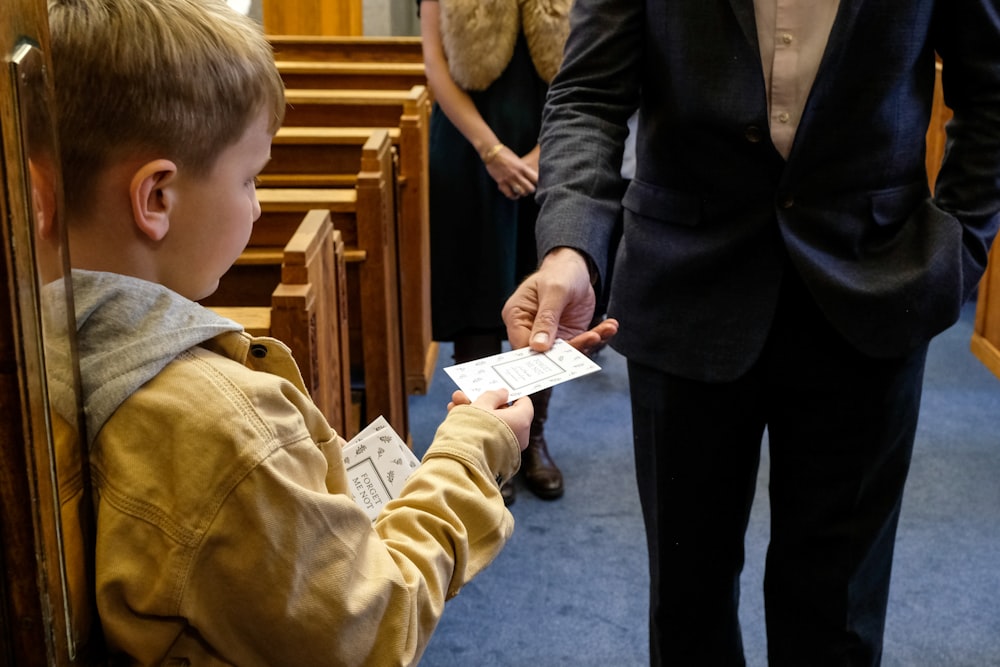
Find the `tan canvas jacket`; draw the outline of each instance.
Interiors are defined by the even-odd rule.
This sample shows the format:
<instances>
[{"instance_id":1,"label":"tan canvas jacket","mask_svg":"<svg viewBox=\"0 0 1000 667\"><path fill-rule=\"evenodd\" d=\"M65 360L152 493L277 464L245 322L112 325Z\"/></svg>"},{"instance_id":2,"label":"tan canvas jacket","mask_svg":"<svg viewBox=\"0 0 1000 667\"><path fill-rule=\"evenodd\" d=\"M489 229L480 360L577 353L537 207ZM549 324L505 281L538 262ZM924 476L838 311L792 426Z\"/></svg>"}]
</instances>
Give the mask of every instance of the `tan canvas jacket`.
<instances>
[{"instance_id":1,"label":"tan canvas jacket","mask_svg":"<svg viewBox=\"0 0 1000 667\"><path fill-rule=\"evenodd\" d=\"M101 622L111 648L126 653L135 664L241 665L407 665L417 662L448 598L492 561L512 532L514 520L504 506L497 482L513 475L520 461L516 436L495 416L467 405L452 409L401 497L389 504L374 526L349 495L339 437L304 392L300 375L287 348L274 339L252 338L241 331L227 331L172 356L154 376L126 396L92 436L91 457L97 508L96 590ZM84 371L95 347L115 350L108 363L135 353L136 335L117 322L102 331L124 331L120 339L97 346L86 329L103 330L97 320L108 299L78 288ZM203 316L191 302L162 306L172 327L146 326L147 331L162 329L161 346ZM106 393L121 373L107 370L104 382L83 381L88 397ZM129 308L118 311L147 325L152 318ZM131 299L149 285L118 290Z\"/></svg>"}]
</instances>

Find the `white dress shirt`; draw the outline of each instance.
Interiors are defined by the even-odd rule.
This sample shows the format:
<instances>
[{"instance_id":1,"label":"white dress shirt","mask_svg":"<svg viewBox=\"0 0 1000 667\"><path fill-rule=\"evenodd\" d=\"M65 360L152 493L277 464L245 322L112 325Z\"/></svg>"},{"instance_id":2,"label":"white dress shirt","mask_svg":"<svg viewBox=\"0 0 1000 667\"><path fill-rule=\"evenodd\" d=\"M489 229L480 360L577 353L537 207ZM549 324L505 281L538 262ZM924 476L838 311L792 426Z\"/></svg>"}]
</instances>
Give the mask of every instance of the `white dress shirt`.
<instances>
[{"instance_id":1,"label":"white dress shirt","mask_svg":"<svg viewBox=\"0 0 1000 667\"><path fill-rule=\"evenodd\" d=\"M822 58L839 5L839 0L754 0L758 38L768 101L770 132L773 143L782 156L788 157L803 110Z\"/></svg>"}]
</instances>

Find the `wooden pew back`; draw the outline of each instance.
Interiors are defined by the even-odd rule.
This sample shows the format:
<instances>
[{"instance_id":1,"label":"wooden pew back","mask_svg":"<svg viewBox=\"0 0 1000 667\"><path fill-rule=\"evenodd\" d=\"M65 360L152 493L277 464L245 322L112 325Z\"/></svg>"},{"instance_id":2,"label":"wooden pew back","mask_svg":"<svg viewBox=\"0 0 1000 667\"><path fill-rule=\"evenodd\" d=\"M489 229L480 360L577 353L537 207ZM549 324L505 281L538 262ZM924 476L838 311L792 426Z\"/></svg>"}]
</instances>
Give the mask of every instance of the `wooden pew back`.
<instances>
[{"instance_id":1,"label":"wooden pew back","mask_svg":"<svg viewBox=\"0 0 1000 667\"><path fill-rule=\"evenodd\" d=\"M272 294L271 313L271 334L291 347L313 399L341 434L355 433L357 417L352 415L350 376L349 328L346 293L346 271L343 239L333 225L329 211L313 210L308 212L285 248L282 266L282 280Z\"/></svg>"},{"instance_id":2,"label":"wooden pew back","mask_svg":"<svg viewBox=\"0 0 1000 667\"><path fill-rule=\"evenodd\" d=\"M275 62L287 89L408 89L415 85L427 85L425 70L422 63L365 62L349 61L282 61Z\"/></svg>"},{"instance_id":3,"label":"wooden pew back","mask_svg":"<svg viewBox=\"0 0 1000 667\"><path fill-rule=\"evenodd\" d=\"M275 138L274 152L283 152L282 144L302 143L311 130L317 138L322 131L333 135L332 127L351 128L361 136L373 126L389 127L398 132L397 152L398 164L398 214L397 242L401 252L398 261L403 279L400 284L407 392L417 394L426 393L436 364L437 346L432 339L430 312L429 154L428 137L431 102L426 86L415 86L405 91L356 90L352 91L304 90L287 90L289 105L285 125ZM315 176L311 185L328 185L334 183ZM330 137L316 141L335 142Z\"/></svg>"},{"instance_id":4,"label":"wooden pew back","mask_svg":"<svg viewBox=\"0 0 1000 667\"><path fill-rule=\"evenodd\" d=\"M429 115L430 99L427 86L416 85L406 89L375 89L353 90L318 89L289 89L285 91L287 104L284 126L356 126L401 127L401 119L408 116Z\"/></svg>"},{"instance_id":5,"label":"wooden pew back","mask_svg":"<svg viewBox=\"0 0 1000 667\"><path fill-rule=\"evenodd\" d=\"M334 36L269 35L269 40L275 52L276 60L382 62L396 62L423 63L421 41L419 37L358 37Z\"/></svg>"},{"instance_id":6,"label":"wooden pew back","mask_svg":"<svg viewBox=\"0 0 1000 667\"><path fill-rule=\"evenodd\" d=\"M995 375L1000 379L1000 267L1000 242L994 242L986 271L979 285L976 317L970 347L975 356Z\"/></svg>"},{"instance_id":7,"label":"wooden pew back","mask_svg":"<svg viewBox=\"0 0 1000 667\"><path fill-rule=\"evenodd\" d=\"M400 136L400 128L344 127L284 127L279 129L272 143L271 158L259 177L260 185L265 188L278 187L355 187L363 146L373 133L385 131L394 147L398 147Z\"/></svg>"}]
</instances>

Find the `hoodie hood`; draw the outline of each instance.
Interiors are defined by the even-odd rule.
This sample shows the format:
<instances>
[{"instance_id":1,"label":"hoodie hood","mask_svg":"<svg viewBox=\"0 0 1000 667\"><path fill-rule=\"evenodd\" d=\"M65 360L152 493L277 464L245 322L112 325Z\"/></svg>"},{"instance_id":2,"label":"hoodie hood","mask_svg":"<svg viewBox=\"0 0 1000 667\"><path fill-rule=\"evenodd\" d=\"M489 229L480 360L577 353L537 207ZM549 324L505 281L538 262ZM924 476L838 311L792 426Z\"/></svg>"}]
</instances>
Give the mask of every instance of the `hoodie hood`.
<instances>
[{"instance_id":1,"label":"hoodie hood","mask_svg":"<svg viewBox=\"0 0 1000 667\"><path fill-rule=\"evenodd\" d=\"M106 421L131 394L155 376L180 353L226 332L241 331L242 326L158 284L124 275L75 269L71 271L82 398L88 439L91 444ZM59 361L66 356L47 352L47 357L55 360L48 368L54 408L74 424L71 389L74 385L71 365ZM56 318L65 311L65 299L52 298L48 315ZM61 289L61 285L53 284L45 289Z\"/></svg>"}]
</instances>

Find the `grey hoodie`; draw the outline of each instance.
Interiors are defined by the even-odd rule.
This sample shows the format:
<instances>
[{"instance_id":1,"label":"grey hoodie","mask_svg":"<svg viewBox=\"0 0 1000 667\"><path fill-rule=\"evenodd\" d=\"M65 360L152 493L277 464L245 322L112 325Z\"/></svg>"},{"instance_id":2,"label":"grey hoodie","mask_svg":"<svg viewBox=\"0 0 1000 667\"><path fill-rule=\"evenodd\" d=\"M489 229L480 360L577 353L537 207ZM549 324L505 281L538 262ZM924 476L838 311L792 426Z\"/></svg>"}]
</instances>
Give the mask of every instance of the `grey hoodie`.
<instances>
[{"instance_id":1,"label":"grey hoodie","mask_svg":"<svg viewBox=\"0 0 1000 667\"><path fill-rule=\"evenodd\" d=\"M243 330L240 325L215 313L159 284L120 274L74 269L72 273L73 296L82 397L88 442L92 443L107 420L133 392L155 376L180 353L225 332ZM52 318L48 328L46 357L52 403L57 412L70 423L75 423L72 370L66 355L69 346L64 336L59 336L59 323L65 322L65 299L61 297L62 281L45 286L43 293L46 317Z\"/></svg>"}]
</instances>

